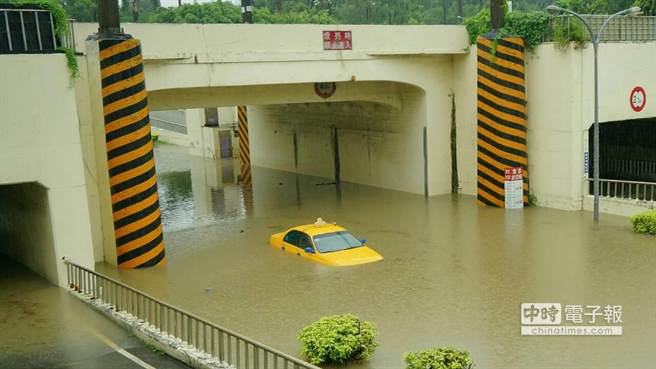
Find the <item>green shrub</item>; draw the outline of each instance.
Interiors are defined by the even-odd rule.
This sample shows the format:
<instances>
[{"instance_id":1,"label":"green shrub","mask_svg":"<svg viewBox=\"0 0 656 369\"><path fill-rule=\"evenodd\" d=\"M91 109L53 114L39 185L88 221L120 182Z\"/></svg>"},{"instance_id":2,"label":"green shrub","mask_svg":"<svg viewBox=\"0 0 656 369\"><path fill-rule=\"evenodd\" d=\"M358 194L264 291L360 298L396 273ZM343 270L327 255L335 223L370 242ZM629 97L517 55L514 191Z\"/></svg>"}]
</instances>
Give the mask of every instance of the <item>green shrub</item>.
<instances>
[{"instance_id":1,"label":"green shrub","mask_svg":"<svg viewBox=\"0 0 656 369\"><path fill-rule=\"evenodd\" d=\"M579 21L573 18L569 19L561 17L552 16L540 11L534 12L522 12L516 11L507 13L505 26L496 34L492 52L494 55L498 40L504 37L520 37L524 39L526 51L531 52L545 40L554 39L557 47L563 50L567 49L572 42L576 48L584 48L589 41L588 32ZM490 14L488 9L483 9L478 14L464 19L463 23L468 31L470 44L475 44L478 37L491 31L490 26Z\"/></svg>"},{"instance_id":2,"label":"green shrub","mask_svg":"<svg viewBox=\"0 0 656 369\"><path fill-rule=\"evenodd\" d=\"M348 314L325 317L304 328L300 333L298 337L303 347L301 352L312 364L333 363L338 363L342 364L352 360L361 360L370 358L378 344L375 340L378 332L372 323L360 321L356 316Z\"/></svg>"},{"instance_id":3,"label":"green shrub","mask_svg":"<svg viewBox=\"0 0 656 369\"><path fill-rule=\"evenodd\" d=\"M460 351L450 347L446 348L434 348L423 351L409 353L405 354L404 359L407 365L405 369L467 369L472 368L473 363L468 351Z\"/></svg>"},{"instance_id":4,"label":"green shrub","mask_svg":"<svg viewBox=\"0 0 656 369\"><path fill-rule=\"evenodd\" d=\"M490 12L488 8L485 8L475 15L464 19L463 22L468 32L469 38L469 43L473 45L476 43L478 36L483 35L491 31L490 22Z\"/></svg>"},{"instance_id":5,"label":"green shrub","mask_svg":"<svg viewBox=\"0 0 656 369\"><path fill-rule=\"evenodd\" d=\"M653 235L656 235L656 210L652 210L633 216L631 220L633 226L633 230L638 233Z\"/></svg>"},{"instance_id":6,"label":"green shrub","mask_svg":"<svg viewBox=\"0 0 656 369\"><path fill-rule=\"evenodd\" d=\"M572 18L568 23L566 17L558 20L554 21L553 28L553 38L555 45L559 50L564 51L568 49L570 44L573 44L575 49L584 48L590 40L589 34L584 25L579 21Z\"/></svg>"}]
</instances>

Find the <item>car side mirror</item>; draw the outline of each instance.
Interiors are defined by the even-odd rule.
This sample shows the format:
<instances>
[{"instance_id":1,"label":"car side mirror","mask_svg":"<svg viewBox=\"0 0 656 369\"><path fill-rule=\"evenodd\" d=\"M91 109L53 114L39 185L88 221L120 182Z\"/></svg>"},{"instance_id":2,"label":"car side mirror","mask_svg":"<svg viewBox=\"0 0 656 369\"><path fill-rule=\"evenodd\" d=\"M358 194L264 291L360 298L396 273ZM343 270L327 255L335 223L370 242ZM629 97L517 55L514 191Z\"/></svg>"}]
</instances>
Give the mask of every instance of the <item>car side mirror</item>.
<instances>
[{"instance_id":1,"label":"car side mirror","mask_svg":"<svg viewBox=\"0 0 656 369\"><path fill-rule=\"evenodd\" d=\"M305 250L306 253L310 254L314 254L315 252L314 248L310 247L306 247Z\"/></svg>"},{"instance_id":2,"label":"car side mirror","mask_svg":"<svg viewBox=\"0 0 656 369\"><path fill-rule=\"evenodd\" d=\"M361 245L365 245L367 242L367 240L365 239L361 239L359 240L361 244Z\"/></svg>"}]
</instances>

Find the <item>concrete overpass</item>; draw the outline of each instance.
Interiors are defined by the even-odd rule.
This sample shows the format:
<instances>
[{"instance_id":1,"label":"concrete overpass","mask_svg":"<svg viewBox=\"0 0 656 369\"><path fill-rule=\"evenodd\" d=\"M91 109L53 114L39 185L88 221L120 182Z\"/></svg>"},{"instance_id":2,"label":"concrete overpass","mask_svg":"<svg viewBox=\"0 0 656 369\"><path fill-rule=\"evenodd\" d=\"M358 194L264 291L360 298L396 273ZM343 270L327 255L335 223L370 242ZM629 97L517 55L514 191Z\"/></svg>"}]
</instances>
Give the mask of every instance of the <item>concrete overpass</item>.
<instances>
[{"instance_id":1,"label":"concrete overpass","mask_svg":"<svg viewBox=\"0 0 656 369\"><path fill-rule=\"evenodd\" d=\"M453 118L457 129L457 164L461 194L476 195L477 177L477 63L475 47L469 48L465 27L450 26L201 25L125 24L125 31L141 40L150 110L162 110L249 105L253 164L331 178L333 167L330 132L338 132L342 162L342 180L428 195L446 194L451 190L451 130ZM84 36L97 30L94 24L75 24L81 76L69 82L63 55L7 55L0 57L3 69L17 71L0 76L2 86L17 86L2 90L3 123L0 138L0 184L7 185L2 197L3 209L10 209L2 219L2 232L26 234L32 227L22 228L17 223L50 225L36 228L33 239L14 238L2 248L50 279L62 283L64 270L55 260L65 255L82 265L92 266L94 261L116 262L102 107L97 42L84 43ZM586 197L583 158L587 148L587 131L591 118L591 72L587 67L591 49L559 51L547 43L527 57L528 156L532 190L541 205L572 210L583 209ZM615 43L602 45L602 121L655 117L656 104L648 104L640 113L630 110L627 96L634 85L656 88L656 76L648 73L651 57L656 51L655 43ZM321 34L326 29L352 30L354 51L323 51ZM316 82L336 82L336 92L324 99L313 91ZM43 250L33 248L37 242Z\"/></svg>"},{"instance_id":2,"label":"concrete overpass","mask_svg":"<svg viewBox=\"0 0 656 369\"><path fill-rule=\"evenodd\" d=\"M417 193L424 193L422 128L427 126L428 142L440 144L428 146L428 161L441 162L451 154L448 149L450 124L450 95L454 89L453 73L454 59L461 58L468 53L467 33L462 26L341 26L336 28L352 30L356 51L323 51L322 32L328 26L314 25L197 25L125 24L125 31L142 40L150 110L165 110L244 105L261 107L252 115L254 162L272 153L258 152L258 148L266 148L270 144L292 146L260 131L258 121L282 104L322 103L327 102L338 104L343 116L350 117L350 122L325 121L341 128L353 128L353 118L361 116L362 109L380 111L376 124L368 128L382 134L387 130L395 134L400 146L416 151L413 157L394 159L403 161L394 171L394 175L413 180L384 185L383 178L389 178L391 173L381 173L378 180L361 182ZM449 192L450 177L436 174L450 170L445 161L445 167L428 170L428 189L430 195ZM324 100L313 91L316 82L337 82L336 94ZM78 35L91 34L97 27L93 24L77 24L75 30ZM322 166L300 170L309 174L327 174ZM314 105L303 115L321 114ZM282 169L289 169L278 157L278 163L270 163ZM292 113L286 114L285 123L290 123ZM343 178L348 181L352 178L346 171ZM77 48L85 50L81 40Z\"/></svg>"}]
</instances>

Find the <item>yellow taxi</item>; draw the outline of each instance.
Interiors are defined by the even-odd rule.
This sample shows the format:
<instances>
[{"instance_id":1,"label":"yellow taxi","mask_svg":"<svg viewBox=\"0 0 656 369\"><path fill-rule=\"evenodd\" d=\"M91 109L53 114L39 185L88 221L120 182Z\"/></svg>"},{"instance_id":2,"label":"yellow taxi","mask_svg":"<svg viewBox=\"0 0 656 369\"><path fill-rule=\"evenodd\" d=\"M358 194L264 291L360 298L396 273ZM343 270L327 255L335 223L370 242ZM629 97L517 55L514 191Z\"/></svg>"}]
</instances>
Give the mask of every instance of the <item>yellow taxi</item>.
<instances>
[{"instance_id":1,"label":"yellow taxi","mask_svg":"<svg viewBox=\"0 0 656 369\"><path fill-rule=\"evenodd\" d=\"M322 264L334 266L348 266L369 263L384 260L381 255L366 245L366 240L359 240L345 229L335 224L329 224L319 218L316 223L294 227L286 231L272 235L269 242L273 247Z\"/></svg>"}]
</instances>

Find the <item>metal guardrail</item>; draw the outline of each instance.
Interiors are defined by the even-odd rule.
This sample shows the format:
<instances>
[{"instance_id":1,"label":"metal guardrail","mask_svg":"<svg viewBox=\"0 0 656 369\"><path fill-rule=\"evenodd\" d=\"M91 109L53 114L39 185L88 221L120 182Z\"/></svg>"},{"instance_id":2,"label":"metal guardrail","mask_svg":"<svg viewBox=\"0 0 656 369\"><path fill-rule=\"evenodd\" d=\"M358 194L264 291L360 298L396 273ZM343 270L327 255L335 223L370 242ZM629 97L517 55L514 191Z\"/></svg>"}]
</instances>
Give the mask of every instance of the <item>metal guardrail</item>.
<instances>
[{"instance_id":1,"label":"metal guardrail","mask_svg":"<svg viewBox=\"0 0 656 369\"><path fill-rule=\"evenodd\" d=\"M75 19L68 19L68 34L63 38L62 42L62 46L69 48L75 53L76 53L76 47L75 40L74 27Z\"/></svg>"},{"instance_id":2,"label":"metal guardrail","mask_svg":"<svg viewBox=\"0 0 656 369\"><path fill-rule=\"evenodd\" d=\"M56 34L54 17L48 10L42 9L26 9L18 7L14 8L10 8L0 7L0 53L43 53L54 52L57 48L61 46L69 48L75 51L75 43L73 25L74 20L69 18L67 26L69 32L61 38Z\"/></svg>"},{"instance_id":3,"label":"metal guardrail","mask_svg":"<svg viewBox=\"0 0 656 369\"><path fill-rule=\"evenodd\" d=\"M601 38L602 42L642 41L656 41L656 16L637 16L633 17L619 17L610 22ZM561 16L550 17L550 24L551 34L545 35L543 41L548 42L554 41L553 31L557 25L561 25L566 28L568 35L572 30L572 22L581 22L571 15L559 15ZM589 22L593 31L597 32L609 15L583 15L584 19ZM586 37L588 35L584 28L581 29Z\"/></svg>"},{"instance_id":4,"label":"metal guardrail","mask_svg":"<svg viewBox=\"0 0 656 369\"><path fill-rule=\"evenodd\" d=\"M626 181L627 180L622 180L600 179L600 195L601 197L644 201L653 203L656 202L656 183L652 182ZM593 195L592 187L593 179L589 177L589 194Z\"/></svg>"},{"instance_id":5,"label":"metal guardrail","mask_svg":"<svg viewBox=\"0 0 656 369\"><path fill-rule=\"evenodd\" d=\"M143 292L137 290L125 284L66 260L68 285L75 291L108 304L116 311L129 314L157 329L164 335L177 338L199 350L204 352L239 369L322 369L225 328L219 326L183 310L161 301Z\"/></svg>"},{"instance_id":6,"label":"metal guardrail","mask_svg":"<svg viewBox=\"0 0 656 369\"><path fill-rule=\"evenodd\" d=\"M183 134L188 134L187 126L181 123L155 117L151 115L150 118L152 125L155 127Z\"/></svg>"}]
</instances>

